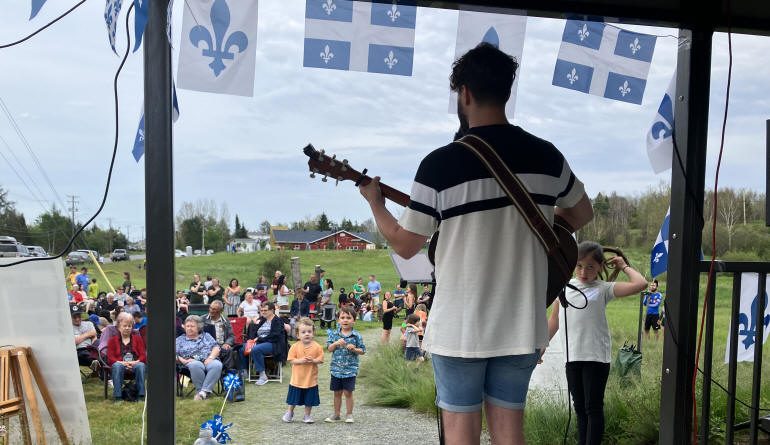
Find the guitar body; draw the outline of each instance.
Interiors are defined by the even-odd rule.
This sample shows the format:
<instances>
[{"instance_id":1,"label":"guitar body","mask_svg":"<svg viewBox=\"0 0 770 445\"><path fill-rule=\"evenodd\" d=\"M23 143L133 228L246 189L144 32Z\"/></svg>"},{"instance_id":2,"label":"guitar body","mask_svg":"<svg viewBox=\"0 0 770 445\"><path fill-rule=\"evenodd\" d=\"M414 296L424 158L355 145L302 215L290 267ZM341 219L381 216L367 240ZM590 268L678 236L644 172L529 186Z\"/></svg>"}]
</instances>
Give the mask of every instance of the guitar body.
<instances>
[{"instance_id":1,"label":"guitar body","mask_svg":"<svg viewBox=\"0 0 770 445\"><path fill-rule=\"evenodd\" d=\"M548 286L546 296L546 305L550 306L563 290L571 278L578 259L578 251L577 244L569 229L568 229L556 222L553 226L559 240L558 248L552 253L548 255Z\"/></svg>"}]
</instances>

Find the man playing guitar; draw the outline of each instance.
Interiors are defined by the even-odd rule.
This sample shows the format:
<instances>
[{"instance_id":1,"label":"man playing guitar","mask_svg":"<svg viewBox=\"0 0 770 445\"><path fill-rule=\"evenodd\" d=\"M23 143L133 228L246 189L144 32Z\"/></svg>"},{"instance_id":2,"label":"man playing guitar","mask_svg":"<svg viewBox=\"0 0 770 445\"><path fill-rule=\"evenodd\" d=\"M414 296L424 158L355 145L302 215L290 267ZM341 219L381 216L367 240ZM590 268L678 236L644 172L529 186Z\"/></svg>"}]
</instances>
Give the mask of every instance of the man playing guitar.
<instances>
[{"instance_id":1,"label":"man playing guitar","mask_svg":"<svg viewBox=\"0 0 770 445\"><path fill-rule=\"evenodd\" d=\"M441 230L435 253L435 273L437 284L423 346L432 356L437 394L447 444L479 444L481 428L481 409L484 404L492 442L498 444L524 443L523 410L530 377L538 358L538 350L548 345L545 297L548 277L547 254L530 227L481 161L459 143L451 143L430 153L419 165L412 188L409 204L399 221L386 209L377 177L359 188L369 204L379 229L395 252L405 258L413 257L440 226ZM576 178L563 156L552 144L508 123L504 112L518 65L515 60L492 45L482 43L454 62L450 82L450 88L458 93L458 116L462 125L459 133L478 136L489 144L517 176L549 222L558 214L576 231L592 219L593 211L581 181Z\"/></svg>"}]
</instances>

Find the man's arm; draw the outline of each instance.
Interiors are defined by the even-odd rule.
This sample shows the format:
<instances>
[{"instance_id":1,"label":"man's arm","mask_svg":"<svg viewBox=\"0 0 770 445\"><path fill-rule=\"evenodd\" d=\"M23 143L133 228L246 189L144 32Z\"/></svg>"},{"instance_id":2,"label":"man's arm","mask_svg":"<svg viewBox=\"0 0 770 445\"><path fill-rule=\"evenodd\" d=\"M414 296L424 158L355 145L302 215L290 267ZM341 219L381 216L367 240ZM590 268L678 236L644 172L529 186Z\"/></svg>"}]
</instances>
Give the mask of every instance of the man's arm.
<instances>
[{"instance_id":1,"label":"man's arm","mask_svg":"<svg viewBox=\"0 0 770 445\"><path fill-rule=\"evenodd\" d=\"M568 208L555 208L555 215L561 217L572 227L575 232L591 221L593 217L593 210L590 200L586 194L584 193L582 197L575 206Z\"/></svg>"},{"instance_id":2,"label":"man's arm","mask_svg":"<svg viewBox=\"0 0 770 445\"><path fill-rule=\"evenodd\" d=\"M385 202L379 186L380 177L374 177L370 183L364 186L359 186L360 191L369 204L371 208L375 221L380 231L386 239L393 250L399 255L407 259L413 257L424 245L429 237L411 232L401 227L396 219L388 210L385 206Z\"/></svg>"}]
</instances>

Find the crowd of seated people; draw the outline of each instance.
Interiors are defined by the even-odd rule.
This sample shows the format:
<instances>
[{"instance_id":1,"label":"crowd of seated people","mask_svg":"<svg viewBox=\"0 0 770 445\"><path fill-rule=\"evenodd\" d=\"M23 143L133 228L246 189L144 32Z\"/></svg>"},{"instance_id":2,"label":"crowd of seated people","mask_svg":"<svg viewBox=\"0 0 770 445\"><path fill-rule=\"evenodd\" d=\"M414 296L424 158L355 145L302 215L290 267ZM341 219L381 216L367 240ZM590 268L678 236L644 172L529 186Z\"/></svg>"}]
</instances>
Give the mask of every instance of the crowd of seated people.
<instances>
[{"instance_id":1,"label":"crowd of seated people","mask_svg":"<svg viewBox=\"0 0 770 445\"><path fill-rule=\"evenodd\" d=\"M395 300L389 291L383 305L379 304L381 286L372 284L374 275L366 286L359 277L349 293L340 287L335 303L334 285L331 279L318 280L314 273L303 288L288 290L285 276L277 270L272 286L262 276L256 286L241 290L236 279L231 279L227 288L221 288L218 278L209 276L204 283L196 273L188 290L178 290L176 296L177 323L176 358L179 368L188 374L194 387L196 400L208 398L225 371L239 372L245 380L250 364L257 376L256 385L264 385L268 379L265 370L265 356L271 356L279 364L285 363L289 338L297 321L303 317L318 318L321 303L334 304L337 308L350 307L365 321L393 317L402 311L407 315L414 313L419 319L402 324L402 330L421 334L425 326L431 295L427 287L418 298L416 286L398 283L392 293L402 296ZM146 334L146 290L135 290L130 281L130 275L126 274L124 283L113 292L95 291L92 287L91 298L76 282L69 293L75 338L79 363L85 366L94 365L96 358L101 357L102 363L112 367L103 378L111 378L115 400L120 400L120 386L127 371L135 378L142 379L146 370L146 339L139 333ZM201 316L190 314L191 306L207 303L207 312ZM85 278L75 270L76 281L85 282ZM144 385L136 385L140 395L144 395ZM253 344L246 355L246 345L250 339ZM409 340L411 355L414 342ZM90 280L91 287L97 283Z\"/></svg>"}]
</instances>

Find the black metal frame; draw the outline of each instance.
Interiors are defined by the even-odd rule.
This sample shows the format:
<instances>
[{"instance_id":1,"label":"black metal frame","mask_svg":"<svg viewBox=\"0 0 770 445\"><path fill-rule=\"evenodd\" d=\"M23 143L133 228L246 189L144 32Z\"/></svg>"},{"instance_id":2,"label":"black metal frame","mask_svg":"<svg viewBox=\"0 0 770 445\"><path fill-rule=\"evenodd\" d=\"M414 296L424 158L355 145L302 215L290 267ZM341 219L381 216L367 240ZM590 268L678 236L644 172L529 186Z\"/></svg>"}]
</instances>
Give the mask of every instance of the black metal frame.
<instances>
[{"instance_id":1,"label":"black metal frame","mask_svg":"<svg viewBox=\"0 0 770 445\"><path fill-rule=\"evenodd\" d=\"M766 284L766 278L770 271L770 262L724 262L720 261L715 263L714 273L707 294L709 295L704 332L705 340L703 362L703 387L699 444L709 444L710 416L710 404L712 371L713 333L714 308L717 273L730 273L733 277L730 332L734 334L738 331L738 320L740 305L741 273L759 273L758 286L759 295L756 318L760 319L764 315ZM759 409L761 386L762 356L764 330L761 324L756 329L751 403L752 409L749 423L750 427L750 445L756 445L758 440ZM725 438L725 443L734 443L737 366L738 335L731 335L728 352L729 356ZM709 273L710 261L701 261L698 265L700 273Z\"/></svg>"},{"instance_id":2,"label":"black metal frame","mask_svg":"<svg viewBox=\"0 0 770 445\"><path fill-rule=\"evenodd\" d=\"M661 388L667 396L660 410L660 444L688 443L691 439L692 387L695 341L695 324L690 321L697 317L698 295L698 259L700 254L708 111L711 40L714 30L724 31L729 27L736 32L770 35L770 2L762 0L731 1L727 0L650 0L643 2L635 0L465 0L466 7L527 10L528 15L561 18L576 14L629 23L683 28L679 35L689 41L680 46L678 62L675 139L682 162L681 169L675 155L672 173L672 190L668 286L669 294L677 296L668 302L669 322L679 335L677 344L668 333L665 337ZM165 34L167 0L158 0L151 3L145 39L145 136L147 248L148 268L147 286L152 296L148 304L153 315L148 322L153 341L148 346L148 358L153 364L148 370L148 380L167 384L153 384L148 399L148 444L174 444L174 322L174 300L168 297L174 292L172 147L171 126L171 86L170 53ZM461 5L457 2L418 0L417 5L455 10Z\"/></svg>"}]
</instances>

